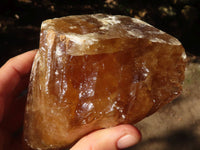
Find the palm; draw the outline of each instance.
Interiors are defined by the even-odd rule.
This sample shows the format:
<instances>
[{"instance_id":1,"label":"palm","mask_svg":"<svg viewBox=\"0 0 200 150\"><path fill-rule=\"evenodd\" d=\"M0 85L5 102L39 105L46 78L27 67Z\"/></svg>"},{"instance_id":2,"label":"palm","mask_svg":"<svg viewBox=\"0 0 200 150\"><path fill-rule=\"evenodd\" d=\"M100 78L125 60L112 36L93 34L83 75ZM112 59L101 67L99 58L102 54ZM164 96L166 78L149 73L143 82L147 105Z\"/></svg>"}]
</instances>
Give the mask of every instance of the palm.
<instances>
[{"instance_id":1,"label":"palm","mask_svg":"<svg viewBox=\"0 0 200 150\"><path fill-rule=\"evenodd\" d=\"M22 141L22 132L23 118L25 99L25 97L19 97L11 101L13 102L10 106L4 117L7 118L3 120L0 127L0 149L5 150L20 150L22 149L21 145Z\"/></svg>"}]
</instances>

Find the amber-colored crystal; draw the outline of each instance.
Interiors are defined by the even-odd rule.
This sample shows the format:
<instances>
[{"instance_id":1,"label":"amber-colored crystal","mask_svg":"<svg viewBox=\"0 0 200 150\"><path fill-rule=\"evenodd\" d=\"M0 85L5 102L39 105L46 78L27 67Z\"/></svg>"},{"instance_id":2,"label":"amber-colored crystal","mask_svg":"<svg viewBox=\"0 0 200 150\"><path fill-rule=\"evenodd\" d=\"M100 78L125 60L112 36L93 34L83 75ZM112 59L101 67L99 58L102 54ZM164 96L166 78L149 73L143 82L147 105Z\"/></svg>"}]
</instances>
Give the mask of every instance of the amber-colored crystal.
<instances>
[{"instance_id":1,"label":"amber-colored crystal","mask_svg":"<svg viewBox=\"0 0 200 150\"><path fill-rule=\"evenodd\" d=\"M124 123L135 123L154 112L162 106L177 97L181 92L186 59L184 49L179 41L175 38L167 34L140 20L124 16L116 16L99 14L89 15L71 16L47 20L42 23L40 41L40 47L35 58L32 70L25 115L24 132L25 140L29 146L35 149L57 149L67 147L79 139L86 134L94 130L113 126Z\"/></svg>"}]
</instances>

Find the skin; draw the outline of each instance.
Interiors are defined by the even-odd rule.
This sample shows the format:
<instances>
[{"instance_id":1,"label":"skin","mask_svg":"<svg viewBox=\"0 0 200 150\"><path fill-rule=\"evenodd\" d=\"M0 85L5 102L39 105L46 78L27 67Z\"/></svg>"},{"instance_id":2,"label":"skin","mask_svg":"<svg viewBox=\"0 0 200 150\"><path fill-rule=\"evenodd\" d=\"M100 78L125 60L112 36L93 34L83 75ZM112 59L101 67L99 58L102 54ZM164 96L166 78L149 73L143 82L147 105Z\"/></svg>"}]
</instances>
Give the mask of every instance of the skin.
<instances>
[{"instance_id":1,"label":"skin","mask_svg":"<svg viewBox=\"0 0 200 150\"><path fill-rule=\"evenodd\" d=\"M36 50L32 50L12 58L5 63L0 69L0 149L3 150L22 150L22 129L24 112L26 99L26 94L22 93L28 86L29 78L31 69L35 54L36 54ZM87 135L78 141L70 150L83 150L81 149L90 150L116 150L126 148L130 146L134 145L140 141L141 135L139 131L135 127L130 125L125 124L114 127L106 129L102 129L91 133Z\"/></svg>"}]
</instances>

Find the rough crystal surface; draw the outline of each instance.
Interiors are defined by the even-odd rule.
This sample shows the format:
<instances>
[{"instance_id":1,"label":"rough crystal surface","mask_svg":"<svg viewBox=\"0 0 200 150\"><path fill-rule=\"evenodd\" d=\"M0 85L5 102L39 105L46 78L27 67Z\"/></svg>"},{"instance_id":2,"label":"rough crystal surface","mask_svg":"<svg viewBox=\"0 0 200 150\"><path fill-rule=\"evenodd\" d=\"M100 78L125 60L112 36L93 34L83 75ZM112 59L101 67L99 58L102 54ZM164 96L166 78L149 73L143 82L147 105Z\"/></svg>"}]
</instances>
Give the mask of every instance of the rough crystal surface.
<instances>
[{"instance_id":1,"label":"rough crystal surface","mask_svg":"<svg viewBox=\"0 0 200 150\"><path fill-rule=\"evenodd\" d=\"M99 14L89 15L71 16L47 20L42 23L40 41L40 47L35 58L32 70L26 108L24 128L24 136L25 140L29 146L35 149L61 149L70 145L86 134L94 130L113 126L124 123L135 123L154 112L162 106L177 97L180 93L182 89L182 83L184 79L184 73L186 58L185 52L180 42L175 38L167 34L140 20L124 16L116 16Z\"/></svg>"}]
</instances>

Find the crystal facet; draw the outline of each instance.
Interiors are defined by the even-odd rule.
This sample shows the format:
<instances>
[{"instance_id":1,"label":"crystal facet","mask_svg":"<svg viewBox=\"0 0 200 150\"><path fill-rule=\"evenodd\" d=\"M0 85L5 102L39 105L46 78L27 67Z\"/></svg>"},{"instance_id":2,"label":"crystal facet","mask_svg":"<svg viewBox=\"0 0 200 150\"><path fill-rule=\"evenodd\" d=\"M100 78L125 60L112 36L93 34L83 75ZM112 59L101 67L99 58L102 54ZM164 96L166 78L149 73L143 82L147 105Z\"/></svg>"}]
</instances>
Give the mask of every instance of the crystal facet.
<instances>
[{"instance_id":1,"label":"crystal facet","mask_svg":"<svg viewBox=\"0 0 200 150\"><path fill-rule=\"evenodd\" d=\"M116 16L101 14L95 14L89 15L71 16L47 20L42 23L40 39L40 47L36 55L33 65L30 82L25 116L24 131L24 136L25 140L29 146L35 149L57 149L67 147L79 139L86 134L94 130L113 126L124 123L135 123L154 112L162 106L175 98L181 93L186 60L185 50L177 39L154 27L140 20L124 16Z\"/></svg>"}]
</instances>

